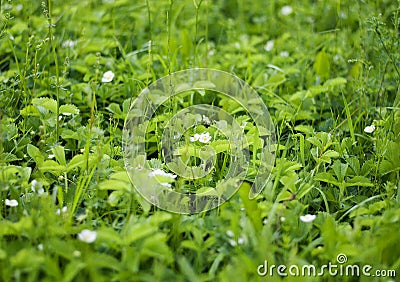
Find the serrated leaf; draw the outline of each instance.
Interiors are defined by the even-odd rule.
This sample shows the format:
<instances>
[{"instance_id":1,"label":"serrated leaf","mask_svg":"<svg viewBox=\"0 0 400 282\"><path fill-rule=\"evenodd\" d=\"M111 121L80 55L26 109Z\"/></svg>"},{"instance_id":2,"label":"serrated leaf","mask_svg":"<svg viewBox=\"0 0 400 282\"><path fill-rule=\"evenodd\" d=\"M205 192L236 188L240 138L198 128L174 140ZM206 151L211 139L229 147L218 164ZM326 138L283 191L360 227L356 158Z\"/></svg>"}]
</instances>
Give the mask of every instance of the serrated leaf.
<instances>
[{"instance_id":1,"label":"serrated leaf","mask_svg":"<svg viewBox=\"0 0 400 282\"><path fill-rule=\"evenodd\" d=\"M344 78L342 77L338 77L336 78L331 79L327 80L324 84L324 87L330 88L331 89L340 86L344 86L347 82L348 81Z\"/></svg>"},{"instance_id":2,"label":"serrated leaf","mask_svg":"<svg viewBox=\"0 0 400 282\"><path fill-rule=\"evenodd\" d=\"M356 176L346 181L345 186L349 187L354 186L361 186L370 187L374 186L370 181L369 179L363 176Z\"/></svg>"},{"instance_id":3,"label":"serrated leaf","mask_svg":"<svg viewBox=\"0 0 400 282\"><path fill-rule=\"evenodd\" d=\"M64 104L66 105L61 105L59 109L59 113L65 115L69 115L73 114L78 115L80 111L79 110L75 105L71 104Z\"/></svg>"},{"instance_id":4,"label":"serrated leaf","mask_svg":"<svg viewBox=\"0 0 400 282\"><path fill-rule=\"evenodd\" d=\"M36 98L32 99L32 104L37 105L35 106L40 106L52 112L52 113L56 113L57 111L57 101L53 99L45 97L40 97L42 98Z\"/></svg>"},{"instance_id":5,"label":"serrated leaf","mask_svg":"<svg viewBox=\"0 0 400 282\"><path fill-rule=\"evenodd\" d=\"M37 107L36 107L32 105L29 105L25 107L19 113L23 116L38 116L38 118L41 114Z\"/></svg>"},{"instance_id":6,"label":"serrated leaf","mask_svg":"<svg viewBox=\"0 0 400 282\"><path fill-rule=\"evenodd\" d=\"M320 181L332 184L338 186L339 186L339 182L334 178L332 174L325 172L321 172L316 175L314 179L318 181Z\"/></svg>"}]
</instances>

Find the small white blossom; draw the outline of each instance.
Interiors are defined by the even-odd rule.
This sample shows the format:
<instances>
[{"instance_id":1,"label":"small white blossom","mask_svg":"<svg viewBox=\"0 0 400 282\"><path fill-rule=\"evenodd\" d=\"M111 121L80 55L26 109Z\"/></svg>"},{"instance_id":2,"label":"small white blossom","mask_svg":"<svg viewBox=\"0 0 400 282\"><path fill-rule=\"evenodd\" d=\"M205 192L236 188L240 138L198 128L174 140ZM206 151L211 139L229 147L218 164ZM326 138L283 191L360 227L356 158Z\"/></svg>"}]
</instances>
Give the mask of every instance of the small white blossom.
<instances>
[{"instance_id":1,"label":"small white blossom","mask_svg":"<svg viewBox=\"0 0 400 282\"><path fill-rule=\"evenodd\" d=\"M291 6L287 5L285 7L284 5L281 9L281 14L285 16L286 16L290 15L293 11L293 8Z\"/></svg>"},{"instance_id":2,"label":"small white blossom","mask_svg":"<svg viewBox=\"0 0 400 282\"><path fill-rule=\"evenodd\" d=\"M373 125L369 125L371 126L367 126L364 128L364 132L369 133L373 133L375 130L375 126Z\"/></svg>"},{"instance_id":3,"label":"small white blossom","mask_svg":"<svg viewBox=\"0 0 400 282\"><path fill-rule=\"evenodd\" d=\"M274 42L273 40L269 40L264 46L264 50L266 50L268 52L272 51L272 50L274 46Z\"/></svg>"},{"instance_id":4,"label":"small white blossom","mask_svg":"<svg viewBox=\"0 0 400 282\"><path fill-rule=\"evenodd\" d=\"M173 186L171 184L166 182L162 182L161 184L160 182L161 186L170 188L171 187Z\"/></svg>"},{"instance_id":5,"label":"small white blossom","mask_svg":"<svg viewBox=\"0 0 400 282\"><path fill-rule=\"evenodd\" d=\"M8 200L10 199L6 199L5 202L6 206L14 207L18 206L18 201L14 199Z\"/></svg>"},{"instance_id":6,"label":"small white blossom","mask_svg":"<svg viewBox=\"0 0 400 282\"><path fill-rule=\"evenodd\" d=\"M234 232L231 230L227 230L226 232L227 236L232 237L234 237Z\"/></svg>"},{"instance_id":7,"label":"small white blossom","mask_svg":"<svg viewBox=\"0 0 400 282\"><path fill-rule=\"evenodd\" d=\"M190 142L195 142L199 140L200 136L200 134L196 134L198 133L194 134L194 136L190 137Z\"/></svg>"},{"instance_id":8,"label":"small white blossom","mask_svg":"<svg viewBox=\"0 0 400 282\"><path fill-rule=\"evenodd\" d=\"M49 154L48 157L50 159L52 159L56 156L53 154Z\"/></svg>"},{"instance_id":9,"label":"small white blossom","mask_svg":"<svg viewBox=\"0 0 400 282\"><path fill-rule=\"evenodd\" d=\"M237 242L238 242L239 245L243 245L245 241L245 239L241 237L239 237Z\"/></svg>"},{"instance_id":10,"label":"small white blossom","mask_svg":"<svg viewBox=\"0 0 400 282\"><path fill-rule=\"evenodd\" d=\"M31 183L31 190L39 195L43 195L45 192L43 188L43 185L41 183L34 179Z\"/></svg>"},{"instance_id":11,"label":"small white blossom","mask_svg":"<svg viewBox=\"0 0 400 282\"><path fill-rule=\"evenodd\" d=\"M107 83L112 81L115 75L112 71L108 71L104 73L101 81L104 83Z\"/></svg>"},{"instance_id":12,"label":"small white blossom","mask_svg":"<svg viewBox=\"0 0 400 282\"><path fill-rule=\"evenodd\" d=\"M235 240L231 239L229 239L229 244L234 247L235 245L236 247L237 243Z\"/></svg>"},{"instance_id":13,"label":"small white blossom","mask_svg":"<svg viewBox=\"0 0 400 282\"><path fill-rule=\"evenodd\" d=\"M67 40L63 42L62 45L63 48L72 48L76 46L76 41L71 40Z\"/></svg>"},{"instance_id":14,"label":"small white blossom","mask_svg":"<svg viewBox=\"0 0 400 282\"><path fill-rule=\"evenodd\" d=\"M97 237L97 233L96 231L92 231L87 229L85 229L78 233L78 238L79 240L87 243L91 243L95 241Z\"/></svg>"},{"instance_id":15,"label":"small white blossom","mask_svg":"<svg viewBox=\"0 0 400 282\"><path fill-rule=\"evenodd\" d=\"M280 219L281 222L283 222L287 219L285 217L281 216Z\"/></svg>"},{"instance_id":16,"label":"small white blossom","mask_svg":"<svg viewBox=\"0 0 400 282\"><path fill-rule=\"evenodd\" d=\"M152 171L148 174L149 177L153 177L158 175L159 176L164 176L168 177L172 179L174 179L178 176L170 173L167 173L161 169L156 169Z\"/></svg>"},{"instance_id":17,"label":"small white blossom","mask_svg":"<svg viewBox=\"0 0 400 282\"><path fill-rule=\"evenodd\" d=\"M204 114L202 117L203 121L206 125L210 125L211 123L210 119L206 116Z\"/></svg>"},{"instance_id":18,"label":"small white blossom","mask_svg":"<svg viewBox=\"0 0 400 282\"><path fill-rule=\"evenodd\" d=\"M282 57L289 57L289 52L285 51L282 51L282 53L281 51L279 55Z\"/></svg>"},{"instance_id":19,"label":"small white blossom","mask_svg":"<svg viewBox=\"0 0 400 282\"><path fill-rule=\"evenodd\" d=\"M210 132L207 132L200 134L199 141L202 143L208 143L212 138L209 133Z\"/></svg>"},{"instance_id":20,"label":"small white blossom","mask_svg":"<svg viewBox=\"0 0 400 282\"><path fill-rule=\"evenodd\" d=\"M316 215L306 214L308 215L300 216L300 220L307 223L310 222L314 221L316 219Z\"/></svg>"},{"instance_id":21,"label":"small white blossom","mask_svg":"<svg viewBox=\"0 0 400 282\"><path fill-rule=\"evenodd\" d=\"M61 210L59 209L56 210L56 214L59 215L62 213L63 213L63 214L67 212L67 206L64 206Z\"/></svg>"},{"instance_id":22,"label":"small white blossom","mask_svg":"<svg viewBox=\"0 0 400 282\"><path fill-rule=\"evenodd\" d=\"M42 251L43 249L43 244L40 244L37 246L38 250Z\"/></svg>"}]
</instances>

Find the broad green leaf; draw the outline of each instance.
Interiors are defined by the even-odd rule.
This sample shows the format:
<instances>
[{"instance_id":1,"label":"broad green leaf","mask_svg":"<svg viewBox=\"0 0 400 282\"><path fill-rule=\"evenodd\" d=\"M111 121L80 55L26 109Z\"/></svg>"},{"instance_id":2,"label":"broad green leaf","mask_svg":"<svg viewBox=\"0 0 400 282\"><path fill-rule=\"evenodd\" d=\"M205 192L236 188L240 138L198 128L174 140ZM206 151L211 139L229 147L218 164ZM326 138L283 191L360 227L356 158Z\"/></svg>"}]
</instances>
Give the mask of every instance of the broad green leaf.
<instances>
[{"instance_id":1,"label":"broad green leaf","mask_svg":"<svg viewBox=\"0 0 400 282\"><path fill-rule=\"evenodd\" d=\"M332 184L338 186L340 185L338 181L332 176L332 174L325 172L321 172L316 175L314 179L318 181L320 181Z\"/></svg>"},{"instance_id":2,"label":"broad green leaf","mask_svg":"<svg viewBox=\"0 0 400 282\"><path fill-rule=\"evenodd\" d=\"M65 156L64 147L57 145L58 146L54 146L51 150L59 164L63 165L64 167L66 164L66 160Z\"/></svg>"},{"instance_id":3,"label":"broad green leaf","mask_svg":"<svg viewBox=\"0 0 400 282\"><path fill-rule=\"evenodd\" d=\"M131 190L130 185L131 184L125 181L117 180L113 179L109 179L109 180L102 181L99 185L99 189L102 190L110 190L123 191L130 192Z\"/></svg>"},{"instance_id":4,"label":"broad green leaf","mask_svg":"<svg viewBox=\"0 0 400 282\"><path fill-rule=\"evenodd\" d=\"M330 74L330 68L331 64L330 63L330 59L327 53L323 50L321 50L317 55L313 66L316 73L322 80L329 78Z\"/></svg>"},{"instance_id":5,"label":"broad green leaf","mask_svg":"<svg viewBox=\"0 0 400 282\"><path fill-rule=\"evenodd\" d=\"M53 99L45 97L40 97L42 98L33 98L31 103L37 106L40 106L52 112L52 113L56 113L57 111L57 101Z\"/></svg>"},{"instance_id":6,"label":"broad green leaf","mask_svg":"<svg viewBox=\"0 0 400 282\"><path fill-rule=\"evenodd\" d=\"M36 164L40 165L44 160L44 156L43 156L38 148L31 144L28 144L27 147L27 152L30 157L34 160Z\"/></svg>"},{"instance_id":7,"label":"broad green leaf","mask_svg":"<svg viewBox=\"0 0 400 282\"><path fill-rule=\"evenodd\" d=\"M328 80L324 83L324 87L326 87L330 89L332 89L339 86L343 86L346 85L347 81L345 78L341 77L337 77L337 78L330 79Z\"/></svg>"},{"instance_id":8,"label":"broad green leaf","mask_svg":"<svg viewBox=\"0 0 400 282\"><path fill-rule=\"evenodd\" d=\"M75 115L79 114L79 110L75 105L71 104L64 104L66 105L61 105L59 109L59 113L65 115L69 115L73 114Z\"/></svg>"},{"instance_id":9,"label":"broad green leaf","mask_svg":"<svg viewBox=\"0 0 400 282\"><path fill-rule=\"evenodd\" d=\"M374 186L370 181L369 179L363 176L356 176L346 181L345 186L349 187L352 186L361 186L372 187Z\"/></svg>"}]
</instances>

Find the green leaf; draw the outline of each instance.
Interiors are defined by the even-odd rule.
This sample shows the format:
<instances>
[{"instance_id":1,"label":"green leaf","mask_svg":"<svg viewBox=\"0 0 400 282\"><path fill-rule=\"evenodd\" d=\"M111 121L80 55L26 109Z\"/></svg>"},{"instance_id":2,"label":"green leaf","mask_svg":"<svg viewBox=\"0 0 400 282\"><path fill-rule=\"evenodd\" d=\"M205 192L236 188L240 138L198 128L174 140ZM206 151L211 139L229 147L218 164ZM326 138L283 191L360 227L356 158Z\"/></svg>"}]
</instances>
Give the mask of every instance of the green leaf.
<instances>
[{"instance_id":1,"label":"green leaf","mask_svg":"<svg viewBox=\"0 0 400 282\"><path fill-rule=\"evenodd\" d=\"M332 89L339 86L345 86L347 82L348 81L344 78L342 77L339 77L331 79L327 80L324 84L324 87L326 87L330 89Z\"/></svg>"},{"instance_id":2,"label":"green leaf","mask_svg":"<svg viewBox=\"0 0 400 282\"><path fill-rule=\"evenodd\" d=\"M214 89L216 88L215 84L210 81L202 80L204 81L201 80L197 81L196 81L193 86L194 88L207 89Z\"/></svg>"},{"instance_id":3,"label":"green leaf","mask_svg":"<svg viewBox=\"0 0 400 282\"><path fill-rule=\"evenodd\" d=\"M30 157L35 161L35 163L39 165L43 163L44 160L44 156L43 156L38 148L31 144L28 144L27 147L27 152Z\"/></svg>"},{"instance_id":4,"label":"green leaf","mask_svg":"<svg viewBox=\"0 0 400 282\"><path fill-rule=\"evenodd\" d=\"M329 78L330 74L330 59L326 52L323 50L321 50L317 55L313 66L316 73L322 80Z\"/></svg>"},{"instance_id":5,"label":"green leaf","mask_svg":"<svg viewBox=\"0 0 400 282\"><path fill-rule=\"evenodd\" d=\"M109 179L109 180L102 181L99 185L99 189L102 190L109 190L122 191L131 192L131 190L130 183L129 183L125 181L117 180L113 179Z\"/></svg>"},{"instance_id":6,"label":"green leaf","mask_svg":"<svg viewBox=\"0 0 400 282\"><path fill-rule=\"evenodd\" d=\"M59 113L64 115L68 115L75 114L75 115L79 114L79 110L75 105L71 104L64 104L66 105L61 105L59 109Z\"/></svg>"},{"instance_id":7,"label":"green leaf","mask_svg":"<svg viewBox=\"0 0 400 282\"><path fill-rule=\"evenodd\" d=\"M345 184L346 187L355 186L359 186L372 187L374 186L370 181L369 179L363 176L355 176L355 177L348 180L347 181Z\"/></svg>"},{"instance_id":8,"label":"green leaf","mask_svg":"<svg viewBox=\"0 0 400 282\"><path fill-rule=\"evenodd\" d=\"M340 185L338 181L332 176L332 174L325 172L321 172L316 175L314 179L318 181L320 181L332 184L338 186Z\"/></svg>"},{"instance_id":9,"label":"green leaf","mask_svg":"<svg viewBox=\"0 0 400 282\"><path fill-rule=\"evenodd\" d=\"M65 156L64 147L57 145L58 146L54 146L51 150L59 164L63 165L64 167L66 164L66 160Z\"/></svg>"},{"instance_id":10,"label":"green leaf","mask_svg":"<svg viewBox=\"0 0 400 282\"><path fill-rule=\"evenodd\" d=\"M56 113L57 111L57 101L53 99L45 97L40 97L42 98L36 98L32 99L32 104L36 105L37 106L45 108L47 110L51 111L52 113ZM40 108L39 109L40 111Z\"/></svg>"}]
</instances>

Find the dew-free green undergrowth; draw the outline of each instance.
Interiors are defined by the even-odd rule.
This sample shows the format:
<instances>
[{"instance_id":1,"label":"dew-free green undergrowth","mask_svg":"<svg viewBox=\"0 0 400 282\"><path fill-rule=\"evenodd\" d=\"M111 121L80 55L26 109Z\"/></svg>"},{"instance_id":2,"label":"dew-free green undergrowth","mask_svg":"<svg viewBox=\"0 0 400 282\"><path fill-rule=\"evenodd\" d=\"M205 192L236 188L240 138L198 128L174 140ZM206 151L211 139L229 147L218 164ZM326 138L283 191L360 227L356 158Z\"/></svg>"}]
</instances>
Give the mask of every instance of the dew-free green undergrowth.
<instances>
[{"instance_id":1,"label":"dew-free green undergrowth","mask_svg":"<svg viewBox=\"0 0 400 282\"><path fill-rule=\"evenodd\" d=\"M396 277L340 276L341 281L397 281L400 271L398 236L400 228L400 56L399 48L400 2L386 0L372 1L308 0L298 1L202 0L184 1L170 0L34 1L0 0L0 281L280 281L285 278L277 275L262 277L256 272L260 264L311 265L319 266L337 262L337 255L346 254L348 264L371 265L373 270L395 270ZM198 104L206 104L219 107L234 117L249 142L249 169L239 190L230 200L213 210L195 215L180 215L161 210L145 201L134 188L126 172L122 151L123 127L131 105L143 89L156 80L173 72L195 67L218 69L236 75L254 88L267 106L276 130L275 161L270 178L261 194L252 200L247 197L259 163L256 158L263 141L252 119L241 106L227 97L211 91L186 91L171 99L158 109L146 132L146 148L149 168L168 170L163 161L162 135L167 121L182 109ZM187 164L195 167L210 157L203 149L205 142L217 152L214 169L205 177L188 182L182 181L173 186L186 193L208 192L223 179L232 163L229 157L233 147L204 115L203 123L185 133L182 138L188 145L177 148ZM323 276L289 277L290 281L337 281L326 272ZM163 175L164 185L172 185L171 177Z\"/></svg>"}]
</instances>

